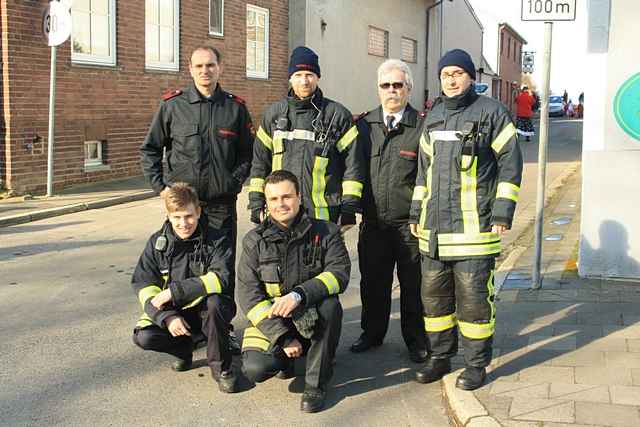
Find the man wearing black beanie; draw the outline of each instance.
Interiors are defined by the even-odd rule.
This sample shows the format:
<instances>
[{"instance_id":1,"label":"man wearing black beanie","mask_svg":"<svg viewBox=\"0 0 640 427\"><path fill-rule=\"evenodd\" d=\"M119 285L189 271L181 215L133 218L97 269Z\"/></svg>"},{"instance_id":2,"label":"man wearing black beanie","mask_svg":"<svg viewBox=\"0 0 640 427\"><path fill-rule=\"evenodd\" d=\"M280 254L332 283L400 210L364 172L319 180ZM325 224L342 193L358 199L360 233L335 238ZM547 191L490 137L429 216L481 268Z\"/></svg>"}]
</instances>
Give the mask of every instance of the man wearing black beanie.
<instances>
[{"instance_id":1,"label":"man wearing black beanie","mask_svg":"<svg viewBox=\"0 0 640 427\"><path fill-rule=\"evenodd\" d=\"M350 113L344 106L324 96L318 85L321 73L317 54L307 47L301 46L294 49L290 58L288 74L291 87L287 98L268 106L256 135L259 142L255 144L250 178L249 207L252 221L259 224L265 217L264 178L273 171L281 169L289 170L296 175L300 182L303 207L312 218L340 223L343 232L355 225L355 214L361 211L361 201L364 177L364 163L360 152L357 148L357 130Z\"/></svg>"},{"instance_id":2,"label":"man wearing black beanie","mask_svg":"<svg viewBox=\"0 0 640 427\"><path fill-rule=\"evenodd\" d=\"M446 53L438 63L443 95L437 99L426 120L420 147L418 170L409 220L411 231L418 238L422 259L422 278L421 295L424 311L424 323L431 350L430 358L416 376L420 383L429 383L438 380L451 370L450 360L458 351L458 331L460 332L466 367L455 383L457 387L466 390L473 390L482 386L486 378L486 368L490 363L492 355L492 340L495 326L494 275L495 259L500 253L500 235L511 228L521 182L523 161L512 118L504 105L492 98L476 94L474 87L475 67L468 53L457 48Z\"/></svg>"}]
</instances>

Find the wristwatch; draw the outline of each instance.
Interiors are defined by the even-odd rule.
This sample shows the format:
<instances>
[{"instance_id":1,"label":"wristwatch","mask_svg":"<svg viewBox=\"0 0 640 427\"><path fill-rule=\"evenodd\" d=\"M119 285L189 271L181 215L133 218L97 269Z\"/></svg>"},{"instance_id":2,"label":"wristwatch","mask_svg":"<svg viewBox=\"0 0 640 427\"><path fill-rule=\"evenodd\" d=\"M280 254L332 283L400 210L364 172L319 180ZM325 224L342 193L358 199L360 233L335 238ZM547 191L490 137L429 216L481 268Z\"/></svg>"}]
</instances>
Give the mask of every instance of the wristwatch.
<instances>
[{"instance_id":1,"label":"wristwatch","mask_svg":"<svg viewBox=\"0 0 640 427\"><path fill-rule=\"evenodd\" d=\"M292 297L296 302L296 303L300 303L302 301L302 297L299 293L295 291L291 291L290 294Z\"/></svg>"}]
</instances>

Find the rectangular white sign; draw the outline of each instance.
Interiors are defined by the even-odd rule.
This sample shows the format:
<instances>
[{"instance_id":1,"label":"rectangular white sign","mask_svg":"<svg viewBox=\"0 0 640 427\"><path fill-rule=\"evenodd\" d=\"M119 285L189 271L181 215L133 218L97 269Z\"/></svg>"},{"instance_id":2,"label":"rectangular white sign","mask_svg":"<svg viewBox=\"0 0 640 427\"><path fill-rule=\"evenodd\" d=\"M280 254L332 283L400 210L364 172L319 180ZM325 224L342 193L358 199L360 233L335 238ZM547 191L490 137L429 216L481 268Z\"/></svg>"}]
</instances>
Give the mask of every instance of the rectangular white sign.
<instances>
[{"instance_id":1,"label":"rectangular white sign","mask_svg":"<svg viewBox=\"0 0 640 427\"><path fill-rule=\"evenodd\" d=\"M575 20L576 14L576 0L521 0L521 21L571 21Z\"/></svg>"}]
</instances>

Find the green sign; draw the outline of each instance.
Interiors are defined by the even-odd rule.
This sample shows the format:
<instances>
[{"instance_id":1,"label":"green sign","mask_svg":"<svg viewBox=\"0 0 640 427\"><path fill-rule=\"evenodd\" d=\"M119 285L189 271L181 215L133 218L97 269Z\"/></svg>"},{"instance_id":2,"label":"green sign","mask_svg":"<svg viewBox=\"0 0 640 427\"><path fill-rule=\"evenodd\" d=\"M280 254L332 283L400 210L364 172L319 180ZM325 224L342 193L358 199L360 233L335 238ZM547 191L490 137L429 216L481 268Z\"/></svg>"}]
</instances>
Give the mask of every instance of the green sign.
<instances>
[{"instance_id":1,"label":"green sign","mask_svg":"<svg viewBox=\"0 0 640 427\"><path fill-rule=\"evenodd\" d=\"M619 89L614 100L614 113L616 120L621 128L630 136L635 139L640 141L640 72L627 80Z\"/></svg>"}]
</instances>

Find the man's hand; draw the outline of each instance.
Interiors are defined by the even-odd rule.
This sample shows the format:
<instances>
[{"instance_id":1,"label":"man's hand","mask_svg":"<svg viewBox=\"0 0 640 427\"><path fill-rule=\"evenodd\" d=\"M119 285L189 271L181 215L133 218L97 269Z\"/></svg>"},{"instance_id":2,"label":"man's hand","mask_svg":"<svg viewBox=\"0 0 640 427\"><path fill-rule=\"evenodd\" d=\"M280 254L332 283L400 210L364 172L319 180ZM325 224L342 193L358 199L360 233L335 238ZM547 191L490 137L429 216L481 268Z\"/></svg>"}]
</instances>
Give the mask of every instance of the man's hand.
<instances>
[{"instance_id":1,"label":"man's hand","mask_svg":"<svg viewBox=\"0 0 640 427\"><path fill-rule=\"evenodd\" d=\"M169 187L168 186L166 187L161 191L159 195L160 195L161 199L163 199L164 200L168 191Z\"/></svg>"},{"instance_id":2,"label":"man's hand","mask_svg":"<svg viewBox=\"0 0 640 427\"><path fill-rule=\"evenodd\" d=\"M507 231L508 231L508 227L504 225L493 224L491 230L492 233L496 233L499 235L501 235Z\"/></svg>"},{"instance_id":3,"label":"man's hand","mask_svg":"<svg viewBox=\"0 0 640 427\"><path fill-rule=\"evenodd\" d=\"M162 309L164 305L171 301L172 297L171 292L169 288L167 288L152 298L151 303L156 309Z\"/></svg>"},{"instance_id":4,"label":"man's hand","mask_svg":"<svg viewBox=\"0 0 640 427\"><path fill-rule=\"evenodd\" d=\"M191 336L190 325L180 316L175 315L168 318L165 322L171 335L175 337L180 336Z\"/></svg>"},{"instance_id":5,"label":"man's hand","mask_svg":"<svg viewBox=\"0 0 640 427\"><path fill-rule=\"evenodd\" d=\"M409 225L410 231L413 236L417 238L419 238L418 229L418 224L410 223Z\"/></svg>"},{"instance_id":6,"label":"man's hand","mask_svg":"<svg viewBox=\"0 0 640 427\"><path fill-rule=\"evenodd\" d=\"M282 297L276 297L268 316L269 318L280 317L289 317L291 314L298 306L300 303L294 296L292 292Z\"/></svg>"},{"instance_id":7,"label":"man's hand","mask_svg":"<svg viewBox=\"0 0 640 427\"><path fill-rule=\"evenodd\" d=\"M292 340L287 346L283 347L283 350L287 356L287 357L292 358L296 358L302 356L303 349L301 343L296 339Z\"/></svg>"}]
</instances>

